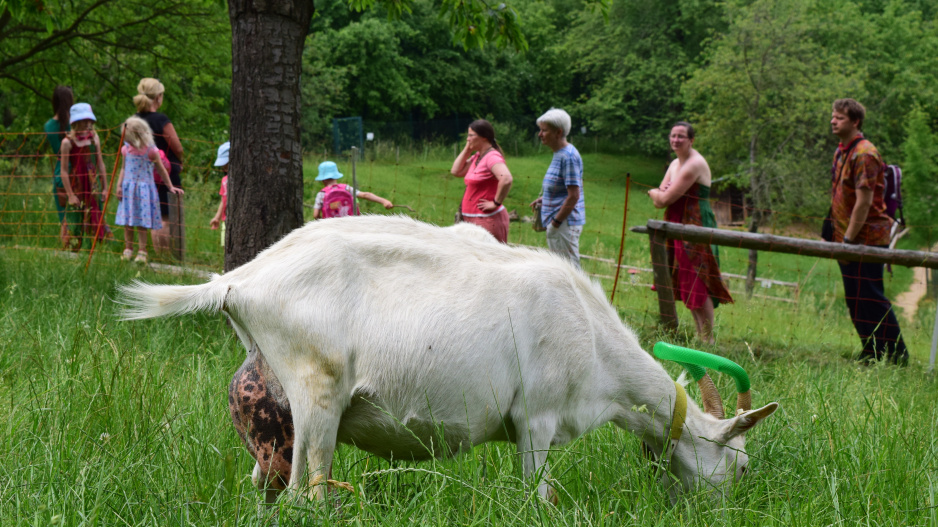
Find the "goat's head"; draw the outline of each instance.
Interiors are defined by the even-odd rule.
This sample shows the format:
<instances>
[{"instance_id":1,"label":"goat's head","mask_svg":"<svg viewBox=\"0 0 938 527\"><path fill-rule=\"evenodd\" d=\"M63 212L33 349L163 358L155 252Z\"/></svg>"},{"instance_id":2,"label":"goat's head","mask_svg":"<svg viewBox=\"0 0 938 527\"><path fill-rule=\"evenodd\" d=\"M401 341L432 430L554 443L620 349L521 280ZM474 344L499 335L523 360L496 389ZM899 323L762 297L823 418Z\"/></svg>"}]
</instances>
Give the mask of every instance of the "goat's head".
<instances>
[{"instance_id":1,"label":"goat's head","mask_svg":"<svg viewBox=\"0 0 938 527\"><path fill-rule=\"evenodd\" d=\"M653 349L657 357L679 361L697 381L700 389L703 407L703 412L696 405L684 403L685 415L682 432L672 433L671 438L679 434L679 440L665 438L665 457L669 470L661 474L674 502L682 492L698 489L712 489L722 493L725 484L737 482L747 472L749 460L745 450L745 433L778 409L778 403L774 402L752 411L749 380L744 370L736 364L724 358L658 342ZM713 382L702 366L706 366L732 375L736 381L738 393L736 411L733 417L725 419L722 400ZM678 407L683 396L683 388L678 387ZM672 429L678 424L672 418Z\"/></svg>"}]
</instances>

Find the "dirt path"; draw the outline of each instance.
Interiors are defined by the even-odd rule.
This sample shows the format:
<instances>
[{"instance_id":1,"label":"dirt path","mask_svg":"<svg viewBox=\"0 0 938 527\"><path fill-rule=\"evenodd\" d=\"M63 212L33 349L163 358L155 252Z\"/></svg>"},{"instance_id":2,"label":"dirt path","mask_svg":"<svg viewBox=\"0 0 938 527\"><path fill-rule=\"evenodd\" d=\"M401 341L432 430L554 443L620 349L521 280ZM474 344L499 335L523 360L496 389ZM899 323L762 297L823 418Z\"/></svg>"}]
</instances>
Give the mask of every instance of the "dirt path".
<instances>
[{"instance_id":1,"label":"dirt path","mask_svg":"<svg viewBox=\"0 0 938 527\"><path fill-rule=\"evenodd\" d=\"M906 319L912 321L916 314L919 302L926 295L927 283L927 278L926 269L921 267L915 267L913 270L913 278L909 289L896 297L894 304L901 308Z\"/></svg>"}]
</instances>

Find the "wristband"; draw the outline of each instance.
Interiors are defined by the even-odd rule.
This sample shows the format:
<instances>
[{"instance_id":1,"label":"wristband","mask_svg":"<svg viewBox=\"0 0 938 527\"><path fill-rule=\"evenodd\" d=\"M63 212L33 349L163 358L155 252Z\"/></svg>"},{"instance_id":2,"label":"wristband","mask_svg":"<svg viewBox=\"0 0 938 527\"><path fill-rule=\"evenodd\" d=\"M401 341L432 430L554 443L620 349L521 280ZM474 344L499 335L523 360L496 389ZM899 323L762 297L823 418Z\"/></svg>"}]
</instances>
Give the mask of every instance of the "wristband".
<instances>
[{"instance_id":1,"label":"wristband","mask_svg":"<svg viewBox=\"0 0 938 527\"><path fill-rule=\"evenodd\" d=\"M562 226L562 221L558 220L555 218L553 218L551 223L554 224L559 227L561 224Z\"/></svg>"},{"instance_id":2,"label":"wristband","mask_svg":"<svg viewBox=\"0 0 938 527\"><path fill-rule=\"evenodd\" d=\"M502 203L497 201L493 199L493 203L498 207L499 207L503 204Z\"/></svg>"},{"instance_id":3,"label":"wristband","mask_svg":"<svg viewBox=\"0 0 938 527\"><path fill-rule=\"evenodd\" d=\"M843 242L843 243L852 245L857 244L857 242L845 236L844 235Z\"/></svg>"}]
</instances>

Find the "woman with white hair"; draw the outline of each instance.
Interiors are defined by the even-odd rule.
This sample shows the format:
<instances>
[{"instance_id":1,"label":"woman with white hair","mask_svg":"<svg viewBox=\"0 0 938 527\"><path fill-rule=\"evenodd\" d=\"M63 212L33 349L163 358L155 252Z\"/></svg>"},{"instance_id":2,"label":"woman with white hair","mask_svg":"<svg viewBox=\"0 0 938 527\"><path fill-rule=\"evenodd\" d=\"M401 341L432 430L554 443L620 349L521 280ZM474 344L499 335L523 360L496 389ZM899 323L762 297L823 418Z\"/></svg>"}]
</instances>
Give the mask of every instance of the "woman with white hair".
<instances>
[{"instance_id":1,"label":"woman with white hair","mask_svg":"<svg viewBox=\"0 0 938 527\"><path fill-rule=\"evenodd\" d=\"M536 120L539 130L538 135L544 145L548 146L554 153L542 184L542 195L530 204L536 212L539 207L542 223L547 226L546 236L549 249L570 259L576 266L580 268L579 240L585 220L585 205L583 189L583 161L577 149L566 140L571 128L571 119L568 113L561 109L552 108Z\"/></svg>"},{"instance_id":2,"label":"woman with white hair","mask_svg":"<svg viewBox=\"0 0 938 527\"><path fill-rule=\"evenodd\" d=\"M155 78L142 78L137 87L138 93L133 99L137 112L137 116L147 122L152 132L156 147L165 153L170 162L169 178L173 187L182 187L180 174L182 167L183 147L171 121L166 115L157 111L163 103L163 98L165 89L163 84ZM182 229L178 226L170 226L168 221L164 221L161 229L151 231L153 238L154 247L159 251L168 250L170 245L170 229L178 230L180 237ZM156 182L160 203L160 210L162 218L169 218L170 208L169 203L170 187L161 180Z\"/></svg>"}]
</instances>

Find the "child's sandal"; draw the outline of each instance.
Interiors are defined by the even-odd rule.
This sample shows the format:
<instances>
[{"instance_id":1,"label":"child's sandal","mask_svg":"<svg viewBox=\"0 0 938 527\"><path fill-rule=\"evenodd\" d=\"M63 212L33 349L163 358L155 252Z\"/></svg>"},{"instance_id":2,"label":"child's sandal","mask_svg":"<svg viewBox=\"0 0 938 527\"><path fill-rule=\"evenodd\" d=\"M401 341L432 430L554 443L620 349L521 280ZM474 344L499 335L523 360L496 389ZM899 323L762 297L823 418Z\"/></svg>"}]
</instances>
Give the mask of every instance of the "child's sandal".
<instances>
[{"instance_id":1,"label":"child's sandal","mask_svg":"<svg viewBox=\"0 0 938 527\"><path fill-rule=\"evenodd\" d=\"M130 261L133 257L133 250L128 248L123 251L121 258L122 261Z\"/></svg>"},{"instance_id":2,"label":"child's sandal","mask_svg":"<svg viewBox=\"0 0 938 527\"><path fill-rule=\"evenodd\" d=\"M139 251L137 254L136 258L134 260L135 263L146 264L147 262L147 253L144 251Z\"/></svg>"}]
</instances>

